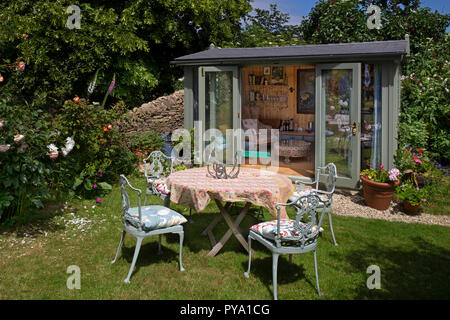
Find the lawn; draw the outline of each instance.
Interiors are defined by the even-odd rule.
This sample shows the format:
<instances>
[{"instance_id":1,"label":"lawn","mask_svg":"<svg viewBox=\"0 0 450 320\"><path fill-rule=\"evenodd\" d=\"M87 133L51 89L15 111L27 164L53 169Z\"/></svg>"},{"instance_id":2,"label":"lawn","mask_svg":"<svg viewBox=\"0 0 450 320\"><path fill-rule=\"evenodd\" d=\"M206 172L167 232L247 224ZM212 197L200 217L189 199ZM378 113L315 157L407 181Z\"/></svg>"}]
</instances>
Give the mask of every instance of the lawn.
<instances>
[{"instance_id":1,"label":"lawn","mask_svg":"<svg viewBox=\"0 0 450 320\"><path fill-rule=\"evenodd\" d=\"M3 228L0 232L0 258L1 263L0 288L0 299L248 299L252 300L272 299L271 255L266 249L253 241L254 253L250 278L246 279L243 274L247 267L248 255L233 237L215 257L206 257L210 247L208 239L200 234L218 212L216 205L212 202L205 211L191 215L195 223L186 223L183 256L184 273L178 270L178 236L172 235L163 238L163 255L157 255L157 237L148 238L144 241L130 285L124 283L134 252L135 238L128 235L125 240L122 253L115 264L111 264L121 235L121 200L119 187L115 186L102 202L94 205L94 201L74 200L66 204L66 208L53 204L26 225L13 229ZM333 226L339 246L333 246L326 218L323 226L325 230L318 244L318 265L320 282L323 298L317 295L315 284L313 254L309 253L294 256L291 265L286 255L280 258L278 272L278 299L450 299L450 233L447 227L402 223L349 217L333 216ZM67 268L72 265L80 266L81 273L81 290L69 290L66 285L68 277ZM367 268L371 265L378 265L381 271L381 289L368 290L366 283L368 276ZM241 225L244 231L257 220L248 214ZM189 212L185 207L171 204L172 208L188 216ZM132 178L131 182L141 188L145 187L143 179ZM225 232L226 227L222 221L215 233L219 236ZM160 199L152 197L152 203L163 203ZM269 213L265 211L265 219L270 219Z\"/></svg>"}]
</instances>

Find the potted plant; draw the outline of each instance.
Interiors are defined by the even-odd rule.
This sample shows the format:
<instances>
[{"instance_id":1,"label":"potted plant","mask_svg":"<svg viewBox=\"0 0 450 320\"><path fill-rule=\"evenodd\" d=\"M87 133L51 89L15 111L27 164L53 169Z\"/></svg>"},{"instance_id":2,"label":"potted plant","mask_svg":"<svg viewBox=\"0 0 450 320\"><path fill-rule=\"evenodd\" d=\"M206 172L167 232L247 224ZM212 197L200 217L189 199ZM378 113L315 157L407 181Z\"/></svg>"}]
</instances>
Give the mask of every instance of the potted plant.
<instances>
[{"instance_id":1,"label":"potted plant","mask_svg":"<svg viewBox=\"0 0 450 320\"><path fill-rule=\"evenodd\" d=\"M396 195L399 200L403 201L403 206L406 214L415 215L419 209L421 204L427 201L427 192L425 188L420 188L412 183L407 182L401 185L396 191Z\"/></svg>"},{"instance_id":2,"label":"potted plant","mask_svg":"<svg viewBox=\"0 0 450 320\"><path fill-rule=\"evenodd\" d=\"M384 210L388 209L396 188L400 183L399 179L400 171L395 168L390 170L389 173L382 164L379 169L375 169L371 168L363 170L360 174L360 176L362 183L364 198L367 205L378 210Z\"/></svg>"}]
</instances>

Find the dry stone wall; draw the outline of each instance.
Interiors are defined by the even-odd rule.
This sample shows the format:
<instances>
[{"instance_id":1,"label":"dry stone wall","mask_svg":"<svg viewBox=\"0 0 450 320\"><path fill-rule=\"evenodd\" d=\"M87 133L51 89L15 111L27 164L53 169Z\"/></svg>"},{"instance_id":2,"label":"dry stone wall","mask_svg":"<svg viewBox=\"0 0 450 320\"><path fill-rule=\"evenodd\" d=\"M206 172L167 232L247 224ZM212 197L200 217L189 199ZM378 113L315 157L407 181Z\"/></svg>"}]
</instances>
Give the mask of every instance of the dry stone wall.
<instances>
[{"instance_id":1,"label":"dry stone wall","mask_svg":"<svg viewBox=\"0 0 450 320\"><path fill-rule=\"evenodd\" d=\"M180 90L170 95L161 97L153 101L144 104L138 108L134 108L129 114L129 121L124 126L124 130L129 134L137 132L153 131L160 135L169 133L179 128L183 128L184 124L184 90Z\"/></svg>"}]
</instances>

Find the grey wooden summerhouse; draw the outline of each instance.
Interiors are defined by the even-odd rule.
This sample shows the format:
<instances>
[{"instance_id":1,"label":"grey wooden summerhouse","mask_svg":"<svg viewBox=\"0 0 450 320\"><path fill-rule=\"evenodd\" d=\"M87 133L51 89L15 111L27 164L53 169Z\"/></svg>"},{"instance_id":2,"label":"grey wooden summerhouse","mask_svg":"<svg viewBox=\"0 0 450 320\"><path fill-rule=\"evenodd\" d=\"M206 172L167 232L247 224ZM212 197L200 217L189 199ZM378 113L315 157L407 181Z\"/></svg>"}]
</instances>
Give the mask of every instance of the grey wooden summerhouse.
<instances>
[{"instance_id":1,"label":"grey wooden summerhouse","mask_svg":"<svg viewBox=\"0 0 450 320\"><path fill-rule=\"evenodd\" d=\"M358 187L360 171L368 167L392 167L397 143L397 126L400 107L400 96L401 60L410 53L408 37L404 40L254 48L215 48L177 58L171 63L184 68L184 124L187 129L194 127L194 121L204 121L203 130L216 127L220 130L256 128L279 129L280 158L284 157L286 161L280 161L280 173L307 180L314 178L315 168L331 162L336 164L338 172L337 186L352 188Z\"/></svg>"}]
</instances>

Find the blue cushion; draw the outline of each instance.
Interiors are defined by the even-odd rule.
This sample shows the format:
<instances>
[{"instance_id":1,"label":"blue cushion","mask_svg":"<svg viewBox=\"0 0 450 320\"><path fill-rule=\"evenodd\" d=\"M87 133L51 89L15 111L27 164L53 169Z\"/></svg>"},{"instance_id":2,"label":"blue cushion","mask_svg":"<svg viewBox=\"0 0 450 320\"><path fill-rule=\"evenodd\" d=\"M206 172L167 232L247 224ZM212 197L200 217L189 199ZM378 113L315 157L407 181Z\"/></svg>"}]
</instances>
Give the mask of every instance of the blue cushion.
<instances>
[{"instance_id":1,"label":"blue cushion","mask_svg":"<svg viewBox=\"0 0 450 320\"><path fill-rule=\"evenodd\" d=\"M142 229L145 231L149 231L173 226L182 224L188 221L184 216L173 210L164 206L156 205L147 206L141 207L142 223ZM131 218L130 222L134 225L139 220L138 207L133 207L128 210L127 218Z\"/></svg>"}]
</instances>

